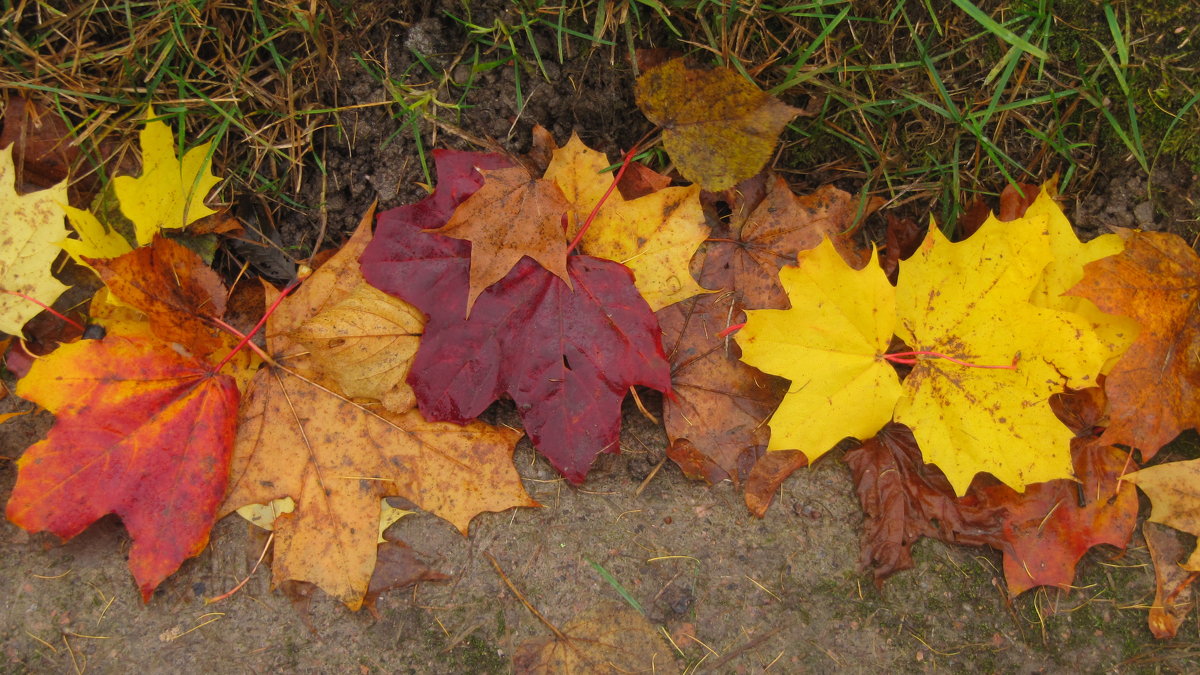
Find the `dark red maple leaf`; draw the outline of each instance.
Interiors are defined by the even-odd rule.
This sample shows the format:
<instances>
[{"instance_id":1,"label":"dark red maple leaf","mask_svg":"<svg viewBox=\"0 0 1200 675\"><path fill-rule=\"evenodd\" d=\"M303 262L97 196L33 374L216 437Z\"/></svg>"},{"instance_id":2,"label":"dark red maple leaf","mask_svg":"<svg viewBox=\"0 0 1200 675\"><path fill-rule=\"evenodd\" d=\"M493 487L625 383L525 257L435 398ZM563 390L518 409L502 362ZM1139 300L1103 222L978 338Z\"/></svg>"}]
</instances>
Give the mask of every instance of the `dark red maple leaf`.
<instances>
[{"instance_id":1,"label":"dark red maple leaf","mask_svg":"<svg viewBox=\"0 0 1200 675\"><path fill-rule=\"evenodd\" d=\"M474 168L493 168L504 160L498 156L435 150L439 187L427 200L381 213L375 238L360 259L364 276L370 284L413 304L430 317L409 375L421 411L429 420L465 422L476 417L503 394L512 398L535 446L571 482L581 482L599 452L617 452L621 401L631 385L643 385L669 392L670 378L657 321L633 284L633 276L623 265L586 256L570 256L567 267L573 288L528 258L522 259L507 276L481 294L464 320L469 281L470 243L422 231L443 225L458 204L482 184L482 177Z\"/></svg>"}]
</instances>

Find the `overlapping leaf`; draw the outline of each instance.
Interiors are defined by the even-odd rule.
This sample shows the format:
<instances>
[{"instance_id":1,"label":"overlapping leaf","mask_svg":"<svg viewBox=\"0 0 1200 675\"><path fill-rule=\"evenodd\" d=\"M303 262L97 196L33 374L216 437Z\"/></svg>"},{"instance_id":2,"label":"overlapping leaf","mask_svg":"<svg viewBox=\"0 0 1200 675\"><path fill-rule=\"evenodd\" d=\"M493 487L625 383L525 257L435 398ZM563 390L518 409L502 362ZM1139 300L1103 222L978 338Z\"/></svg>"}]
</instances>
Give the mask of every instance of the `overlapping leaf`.
<instances>
[{"instance_id":1,"label":"overlapping leaf","mask_svg":"<svg viewBox=\"0 0 1200 675\"><path fill-rule=\"evenodd\" d=\"M217 508L225 492L239 397L233 378L213 374L209 365L176 352L169 344L152 338L111 334L102 340L86 340L66 345L35 362L29 374L19 382L17 393L54 413L59 418L46 439L28 448L18 461L18 480L5 512L10 520L29 531L50 531L65 539L72 537L109 512L119 515L133 540L128 562L144 599L188 557L197 555L206 545Z\"/></svg>"},{"instance_id":2,"label":"overlapping leaf","mask_svg":"<svg viewBox=\"0 0 1200 675\"><path fill-rule=\"evenodd\" d=\"M580 482L598 453L615 451L620 424L620 403L627 389L636 383L668 391L669 377L653 315L635 288L629 271L614 263L585 256L570 256L568 264L571 286L531 261L522 261L499 283L482 292L468 318L464 318L468 292L468 244L424 231L448 216L476 183L469 164L449 153L437 153L439 188L428 200L381 214L377 236L362 257L363 274L372 285L411 302L430 317L409 378L422 412L430 419L462 422L474 418L501 395L511 396L536 447L570 480Z\"/></svg>"},{"instance_id":3,"label":"overlapping leaf","mask_svg":"<svg viewBox=\"0 0 1200 675\"><path fill-rule=\"evenodd\" d=\"M66 236L62 204L68 200L65 180L51 188L19 196L15 190L15 171L11 145L0 151L0 292L0 308L0 332L19 335L24 324L43 309L29 297L49 306L67 288L50 273L51 266L58 254L58 242ZM13 293L29 296L25 299Z\"/></svg>"},{"instance_id":4,"label":"overlapping leaf","mask_svg":"<svg viewBox=\"0 0 1200 675\"><path fill-rule=\"evenodd\" d=\"M1070 291L1071 295L1090 300L1103 311L1133 318L1143 327L1135 342L1108 374L1104 385L1110 404L1110 422L1102 441L1137 447L1146 461L1183 430L1200 424L1200 259L1188 243L1171 233L1120 231L1126 247L1122 253L1087 264L1085 277Z\"/></svg>"}]
</instances>

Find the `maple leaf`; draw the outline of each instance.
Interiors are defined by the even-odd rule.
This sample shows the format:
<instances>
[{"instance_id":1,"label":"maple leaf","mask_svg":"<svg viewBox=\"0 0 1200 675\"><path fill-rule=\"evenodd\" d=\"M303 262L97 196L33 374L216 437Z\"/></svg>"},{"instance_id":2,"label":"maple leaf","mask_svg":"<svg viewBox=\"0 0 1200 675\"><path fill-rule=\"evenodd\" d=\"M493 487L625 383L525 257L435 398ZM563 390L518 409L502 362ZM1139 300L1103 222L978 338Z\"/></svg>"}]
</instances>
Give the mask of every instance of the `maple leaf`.
<instances>
[{"instance_id":1,"label":"maple leaf","mask_svg":"<svg viewBox=\"0 0 1200 675\"><path fill-rule=\"evenodd\" d=\"M700 187L663 188L627 202L617 191L610 194L582 237L579 249L586 254L619 262L632 270L639 291L654 311L706 291L695 282L688 268L692 255L709 234L699 199ZM574 134L567 145L554 151L545 176L559 186L571 207L572 222L567 231L575 232L608 191L613 181L613 175L600 172L609 165L603 154L587 148Z\"/></svg>"},{"instance_id":2,"label":"maple leaf","mask_svg":"<svg viewBox=\"0 0 1200 675\"><path fill-rule=\"evenodd\" d=\"M1105 312L1130 317L1142 326L1141 333L1107 375L1104 386L1109 402L1110 423L1101 440L1106 443L1123 444L1139 449L1143 460L1149 460L1182 430L1200 425L1200 376L1200 259L1187 242L1170 233L1119 231L1126 245L1122 253L1087 264L1083 279L1070 291L1070 295L1088 299Z\"/></svg>"},{"instance_id":3,"label":"maple leaf","mask_svg":"<svg viewBox=\"0 0 1200 675\"><path fill-rule=\"evenodd\" d=\"M781 269L779 279L793 305L788 310L747 309L747 323L736 335L744 363L791 380L791 388L770 420L771 434L768 449L800 449L812 462L847 436L869 438L891 419L896 400L901 396L901 385L895 369L882 358L890 345L895 321L894 293L873 253L866 267L857 271L847 266L828 238L816 248L799 254L799 267Z\"/></svg>"},{"instance_id":4,"label":"maple leaf","mask_svg":"<svg viewBox=\"0 0 1200 675\"><path fill-rule=\"evenodd\" d=\"M973 494L958 499L943 473L921 461L921 451L911 431L902 425L889 422L877 435L844 454L865 516L860 563L864 570L872 569L877 585L896 572L914 567L911 548L920 537L932 537L950 543L978 546L998 543L1003 510L983 503Z\"/></svg>"},{"instance_id":5,"label":"maple leaf","mask_svg":"<svg viewBox=\"0 0 1200 675\"><path fill-rule=\"evenodd\" d=\"M458 206L444 226L436 230L439 235L471 241L470 281L465 314L470 312L481 292L505 277L522 258L528 256L571 286L571 281L567 272L567 245L562 219L570 206L553 180L534 179L523 166L485 171L483 185Z\"/></svg>"},{"instance_id":6,"label":"maple leaf","mask_svg":"<svg viewBox=\"0 0 1200 675\"><path fill-rule=\"evenodd\" d=\"M797 470L808 465L807 457L799 450L783 450L763 454L755 463L744 483L744 500L749 511L757 517L763 518L784 480Z\"/></svg>"},{"instance_id":7,"label":"maple leaf","mask_svg":"<svg viewBox=\"0 0 1200 675\"><path fill-rule=\"evenodd\" d=\"M156 119L151 107L147 112L147 121L139 136L142 159L142 169L140 177L118 176L113 179L112 185L122 213L134 224L137 246L146 246L163 229L181 228L216 211L203 204L206 196L221 180L210 173L210 143L206 143L186 152L180 160L176 155L174 135L166 124Z\"/></svg>"},{"instance_id":8,"label":"maple leaf","mask_svg":"<svg viewBox=\"0 0 1200 675\"><path fill-rule=\"evenodd\" d=\"M1122 478L1136 485L1150 498L1152 509L1149 521L1162 524L1200 537L1200 511L1195 507L1200 498L1200 459L1165 463L1150 467L1126 475ZM1200 545L1198 545L1184 564L1184 568L1194 572L1200 572Z\"/></svg>"},{"instance_id":9,"label":"maple leaf","mask_svg":"<svg viewBox=\"0 0 1200 675\"><path fill-rule=\"evenodd\" d=\"M10 520L27 531L49 531L67 540L107 513L119 515L133 540L128 562L145 602L160 582L177 569L184 559L199 554L206 544L218 505L225 492L239 397L233 378L212 373L209 365L177 353L168 343L144 337L109 334L106 338L67 344L36 361L16 392L58 416L46 439L30 446L17 462L18 478L5 512Z\"/></svg>"},{"instance_id":10,"label":"maple leaf","mask_svg":"<svg viewBox=\"0 0 1200 675\"><path fill-rule=\"evenodd\" d=\"M465 426L426 422L415 410L399 415L385 411L376 412L350 401L302 374L295 364L287 370L271 367L261 369L251 384L240 413L229 495L220 510L222 516L248 503L264 503L288 495L296 502L296 510L275 520L274 584L291 579L312 582L356 611L362 604L376 563L380 498L398 495L449 521L465 535L470 520L480 512L537 505L525 492L510 460L520 432L475 422Z\"/></svg>"},{"instance_id":11,"label":"maple leaf","mask_svg":"<svg viewBox=\"0 0 1200 675\"><path fill-rule=\"evenodd\" d=\"M944 359L919 359L904 383L904 394L896 405L895 420L912 428L927 461L941 468L959 495L964 494L976 472L987 472L1020 492L1028 484L1071 477L1070 432L1044 403L1064 387L1082 388L1093 385L1101 365L1111 355L1082 316L1029 303L1045 267L1053 260L1044 218L1027 218L1003 224L986 222L974 236L962 242L952 244L934 227L915 254L900 264L900 282L896 289L897 335L916 352L948 354L960 361L994 368L969 367Z\"/></svg>"},{"instance_id":12,"label":"maple leaf","mask_svg":"<svg viewBox=\"0 0 1200 675\"><path fill-rule=\"evenodd\" d=\"M372 239L373 206L363 217L357 230L341 249L312 275L290 298L282 314L276 317L273 330L287 333L286 338L305 346L311 355L309 363L316 372L336 384L345 396L375 399L394 412L404 412L415 405L415 399L406 379L424 324L424 316L410 305L367 284L359 270L358 259Z\"/></svg>"},{"instance_id":13,"label":"maple leaf","mask_svg":"<svg viewBox=\"0 0 1200 675\"><path fill-rule=\"evenodd\" d=\"M1196 574L1185 569L1179 564L1187 552L1187 546L1182 540L1182 532L1148 521L1143 524L1143 533L1155 573L1155 598L1148 614L1148 626L1157 639L1169 639L1175 637L1182 622L1194 607L1194 585Z\"/></svg>"},{"instance_id":14,"label":"maple leaf","mask_svg":"<svg viewBox=\"0 0 1200 675\"><path fill-rule=\"evenodd\" d=\"M1072 440L1075 471L1081 481L1059 480L1029 485L1024 493L1018 493L1003 484L978 489L985 505L1003 508L1005 512L1000 539L1004 545L993 544L1003 551L1003 568L1011 598L1037 586L1072 587L1077 563L1092 546L1106 544L1125 549L1137 524L1138 504L1136 491L1122 479L1129 457L1127 452L1115 447L1100 444L1095 437L1083 437Z\"/></svg>"},{"instance_id":15,"label":"maple leaf","mask_svg":"<svg viewBox=\"0 0 1200 675\"><path fill-rule=\"evenodd\" d=\"M771 432L764 422L777 407L787 388L786 380L767 375L739 360L740 350L731 338L719 334L732 323L741 321L741 313L731 293L704 295L694 301L670 306L657 313L671 370L674 400L664 401L664 426L671 443L667 454L691 476L700 476L712 484L728 477L738 483L743 477L739 468L749 468L766 448Z\"/></svg>"},{"instance_id":16,"label":"maple leaf","mask_svg":"<svg viewBox=\"0 0 1200 675\"><path fill-rule=\"evenodd\" d=\"M90 267L85 258L116 258L134 249L125 238L115 230L104 225L92 212L65 205L66 214L72 229L78 234L79 239L64 238L59 244L77 263Z\"/></svg>"},{"instance_id":17,"label":"maple leaf","mask_svg":"<svg viewBox=\"0 0 1200 675\"><path fill-rule=\"evenodd\" d=\"M97 272L113 296L145 315L154 333L164 341L179 343L201 358L205 358L220 349L230 347L228 334L212 325L210 317L224 316L226 290L218 274L206 265L196 253L178 243L157 235L150 244L111 259L84 259Z\"/></svg>"},{"instance_id":18,"label":"maple leaf","mask_svg":"<svg viewBox=\"0 0 1200 675\"><path fill-rule=\"evenodd\" d=\"M452 153L436 154L439 188L424 201L382 213L376 236L360 260L367 282L415 305L430 317L408 379L416 394L419 407L428 419L463 422L475 418L502 394L511 395L534 445L570 480L580 483L598 452L616 452L620 423L620 404L629 386L640 384L668 392L669 374L660 343L657 322L634 286L630 273L618 264L585 256L570 256L567 265L572 287L530 260L520 262L501 282L488 288L478 298L469 318L465 317L470 247L467 243L423 231L446 217L469 195L474 180L470 166Z\"/></svg>"},{"instance_id":19,"label":"maple leaf","mask_svg":"<svg viewBox=\"0 0 1200 675\"><path fill-rule=\"evenodd\" d=\"M48 305L52 304L67 287L51 275L50 268L58 254L58 242L67 235L63 224L64 212L62 206L67 200L67 189L65 180L51 188L19 196L15 190L15 170L11 145L0 151L0 291L8 291L0 294L0 331L18 336L25 323L42 311L42 306L12 293L19 293Z\"/></svg>"},{"instance_id":20,"label":"maple leaf","mask_svg":"<svg viewBox=\"0 0 1200 675\"><path fill-rule=\"evenodd\" d=\"M799 253L815 248L827 236L846 260L857 267L865 263L866 255L848 234L855 222L858 206L851 195L832 186L822 186L809 195L795 195L782 177L768 175L759 195L739 198L727 229L715 230L703 250L704 260L700 280L705 287L733 291L743 306L750 309L783 308L788 307L788 300L779 281L778 272L783 266L794 264Z\"/></svg>"},{"instance_id":21,"label":"maple leaf","mask_svg":"<svg viewBox=\"0 0 1200 675\"><path fill-rule=\"evenodd\" d=\"M704 70L690 69L681 57L645 71L637 80L635 91L637 105L650 121L663 127L663 145L684 178L710 191L722 190L757 173L770 158L780 134L790 120L801 112L770 96L729 68L721 67Z\"/></svg>"},{"instance_id":22,"label":"maple leaf","mask_svg":"<svg viewBox=\"0 0 1200 675\"><path fill-rule=\"evenodd\" d=\"M628 607L609 604L590 607L563 626L555 635L534 638L519 644L513 657L515 672L531 674L579 673L587 675L602 675L663 670L670 673L674 660L655 628L638 612Z\"/></svg>"}]
</instances>

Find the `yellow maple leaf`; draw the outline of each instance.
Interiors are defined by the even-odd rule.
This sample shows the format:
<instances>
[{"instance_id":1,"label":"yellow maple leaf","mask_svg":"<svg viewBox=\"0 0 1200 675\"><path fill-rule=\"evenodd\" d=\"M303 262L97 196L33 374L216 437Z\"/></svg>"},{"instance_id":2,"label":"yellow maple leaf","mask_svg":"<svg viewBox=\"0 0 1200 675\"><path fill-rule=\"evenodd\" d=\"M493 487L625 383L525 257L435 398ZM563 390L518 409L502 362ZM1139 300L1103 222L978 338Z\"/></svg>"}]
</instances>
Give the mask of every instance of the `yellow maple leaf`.
<instances>
[{"instance_id":1,"label":"yellow maple leaf","mask_svg":"<svg viewBox=\"0 0 1200 675\"><path fill-rule=\"evenodd\" d=\"M15 187L15 168L12 155L13 145L0 151L0 290L8 291L0 294L0 332L18 335L26 322L42 311L42 307L28 299L12 294L19 293L48 305L52 304L67 287L51 275L51 266L59 252L58 242L66 237L62 204L68 202L66 180L45 190L18 196Z\"/></svg>"},{"instance_id":2,"label":"yellow maple leaf","mask_svg":"<svg viewBox=\"0 0 1200 675\"><path fill-rule=\"evenodd\" d=\"M142 171L140 177L120 176L113 179L113 187L123 213L134 225L138 246L148 245L161 229L181 228L216 211L204 205L204 199L220 179L210 173L209 142L187 151L181 160L176 157L174 135L165 123L153 119L154 111L149 109L148 119L139 137L142 156Z\"/></svg>"},{"instance_id":3,"label":"yellow maple leaf","mask_svg":"<svg viewBox=\"0 0 1200 675\"><path fill-rule=\"evenodd\" d=\"M573 236L579 224L600 201L614 180L614 174L602 172L610 165L604 153L587 147L574 132L567 144L553 151L551 161L546 170L543 177L556 183L572 207L570 213L571 219L568 230ZM606 200L606 204L615 204L624 200L619 192L614 190Z\"/></svg>"},{"instance_id":4,"label":"yellow maple leaf","mask_svg":"<svg viewBox=\"0 0 1200 675\"><path fill-rule=\"evenodd\" d=\"M1069 221L1044 184L1024 215L1025 220L1044 218L1053 259L1044 270L1042 281L1034 290L1030 299L1035 305L1075 313L1087 320L1108 354L1100 373L1107 374L1136 338L1141 329L1138 322L1132 318L1106 314L1088 299L1064 294L1083 279L1085 264L1120 253L1125 248L1123 239L1118 234L1106 234L1084 243L1079 241Z\"/></svg>"},{"instance_id":5,"label":"yellow maple leaf","mask_svg":"<svg viewBox=\"0 0 1200 675\"><path fill-rule=\"evenodd\" d=\"M1053 257L1045 217L1033 216L1005 223L989 222L967 240L953 244L933 227L917 252L900 266L900 282L896 288L897 335L919 355L895 410L895 420L912 428L927 462L938 465L959 495L964 494L976 473L987 472L1019 492L1028 484L1073 476L1070 449L1071 431L1057 419L1047 403L1050 396L1068 386L1076 388L1091 387L1108 353L1084 318L1072 313L1034 305L1028 301ZM928 358L930 352L958 359Z\"/></svg>"},{"instance_id":6,"label":"yellow maple leaf","mask_svg":"<svg viewBox=\"0 0 1200 675\"><path fill-rule=\"evenodd\" d=\"M117 257L133 250L127 240L114 230L101 223L95 214L90 211L75 208L68 205L64 206L69 223L78 235L79 239L65 239L60 242L61 246L72 258L78 264L91 267L83 258L98 258L109 259Z\"/></svg>"},{"instance_id":7,"label":"yellow maple leaf","mask_svg":"<svg viewBox=\"0 0 1200 675\"><path fill-rule=\"evenodd\" d=\"M1127 474L1122 478L1136 484L1151 499L1152 509L1149 521L1159 523L1200 537L1200 512L1196 509L1200 500L1200 459L1165 463ZM1200 572L1200 544L1198 544L1183 567L1189 571Z\"/></svg>"},{"instance_id":8,"label":"yellow maple leaf","mask_svg":"<svg viewBox=\"0 0 1200 675\"><path fill-rule=\"evenodd\" d=\"M636 288L654 311L706 291L695 281L689 270L690 259L710 233L699 200L700 186L694 185L685 187L669 187L630 201L604 205L584 234L580 248L586 254L616 261L628 267L634 273Z\"/></svg>"},{"instance_id":9,"label":"yellow maple leaf","mask_svg":"<svg viewBox=\"0 0 1200 675\"><path fill-rule=\"evenodd\" d=\"M747 323L735 336L744 362L763 371L791 379L789 391L770 421L771 434L768 450L799 449L813 462L848 435L863 439L871 437L891 419L894 406L902 391L895 369L882 358L891 342L895 321L894 291L878 264L876 253L861 271L847 265L827 237L816 248L799 253L799 266L781 269L779 279L792 304L788 310L747 310Z\"/></svg>"}]
</instances>

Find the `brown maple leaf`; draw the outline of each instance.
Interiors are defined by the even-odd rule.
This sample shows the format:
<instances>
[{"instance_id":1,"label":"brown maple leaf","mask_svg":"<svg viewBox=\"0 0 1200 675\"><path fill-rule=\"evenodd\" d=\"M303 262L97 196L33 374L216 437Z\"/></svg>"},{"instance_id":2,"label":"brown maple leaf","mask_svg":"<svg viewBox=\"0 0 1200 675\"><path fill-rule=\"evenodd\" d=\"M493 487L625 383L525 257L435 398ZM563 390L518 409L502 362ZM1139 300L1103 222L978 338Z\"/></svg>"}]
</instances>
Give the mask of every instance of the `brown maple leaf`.
<instances>
[{"instance_id":1,"label":"brown maple leaf","mask_svg":"<svg viewBox=\"0 0 1200 675\"><path fill-rule=\"evenodd\" d=\"M524 256L528 256L571 286L566 264L567 248L563 217L571 207L554 180L534 179L525 167L481 171L485 178L483 186L459 206L444 226L431 232L471 242L470 281L467 308L468 316L476 299L485 289L503 278Z\"/></svg>"},{"instance_id":2,"label":"brown maple leaf","mask_svg":"<svg viewBox=\"0 0 1200 675\"><path fill-rule=\"evenodd\" d=\"M1102 443L1127 445L1140 449L1144 461L1151 459L1159 449L1184 430L1200 425L1200 256L1179 236L1167 233L1122 230L1117 233L1125 240L1125 249L1121 253L1086 264L1084 278L1068 294L1089 299L1104 312L1132 318L1141 324L1141 333L1108 374L1104 387L1109 403L1110 424L1101 438Z\"/></svg>"}]
</instances>

